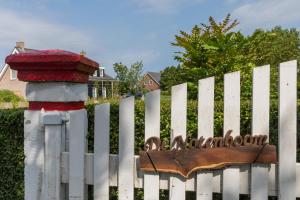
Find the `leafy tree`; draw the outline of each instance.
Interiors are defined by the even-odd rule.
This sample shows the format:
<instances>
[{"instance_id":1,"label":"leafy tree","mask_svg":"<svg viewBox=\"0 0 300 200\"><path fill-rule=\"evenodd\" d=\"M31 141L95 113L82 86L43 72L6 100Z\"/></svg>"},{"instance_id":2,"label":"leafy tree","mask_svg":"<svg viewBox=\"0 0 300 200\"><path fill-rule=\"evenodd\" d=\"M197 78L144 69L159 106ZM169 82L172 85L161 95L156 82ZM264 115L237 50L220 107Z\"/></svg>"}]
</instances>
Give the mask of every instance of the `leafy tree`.
<instances>
[{"instance_id":1,"label":"leafy tree","mask_svg":"<svg viewBox=\"0 0 300 200\"><path fill-rule=\"evenodd\" d=\"M221 100L223 91L223 74L226 73L238 70L244 70L249 71L253 65L246 57L247 49L244 48L247 43L247 38L238 31L234 33L233 29L239 24L237 20L232 21L229 14L219 23L212 17L209 18L209 24L204 24L193 26L191 33L180 31L180 35L175 35L175 42L172 43L173 46L180 47L183 51L176 52L175 59L180 63L177 71L181 79L181 82L188 82L189 92L192 98L197 98L197 84L198 80L206 77L215 76L216 82L216 98ZM163 71L164 76L162 76L162 87L168 89L173 85L167 84L171 81L166 82L163 78L167 76ZM250 91L249 82L245 90ZM246 81L242 73L242 80Z\"/></svg>"},{"instance_id":2,"label":"leafy tree","mask_svg":"<svg viewBox=\"0 0 300 200\"><path fill-rule=\"evenodd\" d=\"M117 78L120 82L120 94L122 95L128 93L136 94L136 93L141 91L142 90L142 86L141 82L143 75L142 77L143 69L143 64L140 60L140 62L136 62L132 64L130 68L120 62L121 63L115 63L114 66L114 70L117 75L116 76L116 80Z\"/></svg>"},{"instance_id":3,"label":"leafy tree","mask_svg":"<svg viewBox=\"0 0 300 200\"><path fill-rule=\"evenodd\" d=\"M259 66L267 64L271 64L272 81L271 90L271 98L277 97L277 81L278 67L279 63L285 61L293 59L299 59L299 45L300 47L299 32L295 29L283 29L280 27L276 27L269 31L265 31L261 29L257 29L249 36L244 35L239 31L234 30L239 23L237 20L231 20L229 13L219 24L213 17L209 17L209 23L194 26L189 34L181 30L179 35L175 35L175 40L172 45L180 48L180 51L176 52L174 59L179 62L179 67L169 67L162 71L161 85L163 89L170 91L172 85L184 82L188 82L190 97L194 99L197 98L197 83L199 79L214 76L216 80L216 99L221 101L223 93L223 75L228 72L241 71L241 95L242 99L251 99L252 67Z\"/></svg>"},{"instance_id":4,"label":"leafy tree","mask_svg":"<svg viewBox=\"0 0 300 200\"><path fill-rule=\"evenodd\" d=\"M299 32L294 28L288 29L284 29L278 26L268 31L260 29L256 29L253 34L249 36L249 40L248 45L249 53L248 57L254 62L256 66L260 66L270 64L271 72L271 98L277 98L278 78L278 67L281 62L297 59L299 62L300 58L300 41ZM300 84L298 81L298 87L300 90Z\"/></svg>"}]
</instances>

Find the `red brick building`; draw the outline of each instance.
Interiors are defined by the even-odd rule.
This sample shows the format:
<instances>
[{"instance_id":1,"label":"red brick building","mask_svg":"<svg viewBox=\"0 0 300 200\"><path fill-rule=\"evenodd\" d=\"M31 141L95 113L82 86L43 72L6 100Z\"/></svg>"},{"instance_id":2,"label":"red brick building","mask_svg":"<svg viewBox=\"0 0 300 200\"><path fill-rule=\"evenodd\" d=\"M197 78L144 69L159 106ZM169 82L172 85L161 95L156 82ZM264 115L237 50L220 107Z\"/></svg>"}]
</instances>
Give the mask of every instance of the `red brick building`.
<instances>
[{"instance_id":1,"label":"red brick building","mask_svg":"<svg viewBox=\"0 0 300 200\"><path fill-rule=\"evenodd\" d=\"M156 72L148 72L144 75L143 79L143 83L146 89L150 91L157 90L155 89L160 89L160 80L161 76L160 73Z\"/></svg>"}]
</instances>

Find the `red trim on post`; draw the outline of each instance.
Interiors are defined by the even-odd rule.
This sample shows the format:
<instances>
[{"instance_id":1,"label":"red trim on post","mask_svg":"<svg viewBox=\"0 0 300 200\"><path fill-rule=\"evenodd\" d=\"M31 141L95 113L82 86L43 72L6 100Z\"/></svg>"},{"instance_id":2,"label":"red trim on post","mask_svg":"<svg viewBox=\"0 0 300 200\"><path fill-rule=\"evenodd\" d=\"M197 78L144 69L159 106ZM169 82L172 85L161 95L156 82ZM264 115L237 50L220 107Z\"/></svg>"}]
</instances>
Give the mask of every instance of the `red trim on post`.
<instances>
[{"instance_id":1,"label":"red trim on post","mask_svg":"<svg viewBox=\"0 0 300 200\"><path fill-rule=\"evenodd\" d=\"M67 82L88 82L88 77L94 73L99 67L98 63L83 56L78 54L66 51L60 50L35 50L33 51L28 51L10 55L6 57L6 63L10 65L10 68L18 71L18 79L22 81L33 82L54 82L58 81Z\"/></svg>"},{"instance_id":2,"label":"red trim on post","mask_svg":"<svg viewBox=\"0 0 300 200\"><path fill-rule=\"evenodd\" d=\"M88 81L89 75L87 74L81 73L74 71L52 71L48 70L50 71L26 71L18 72L18 76L17 74L19 80L33 82L49 82L49 80L52 82L70 82L83 83L87 83Z\"/></svg>"},{"instance_id":3,"label":"red trim on post","mask_svg":"<svg viewBox=\"0 0 300 200\"><path fill-rule=\"evenodd\" d=\"M36 101L32 101L30 102L29 103L29 110L39 110L43 109L47 111L55 111L53 110L61 111L76 110L83 109L84 107L84 103L83 101L75 102L44 102Z\"/></svg>"}]
</instances>

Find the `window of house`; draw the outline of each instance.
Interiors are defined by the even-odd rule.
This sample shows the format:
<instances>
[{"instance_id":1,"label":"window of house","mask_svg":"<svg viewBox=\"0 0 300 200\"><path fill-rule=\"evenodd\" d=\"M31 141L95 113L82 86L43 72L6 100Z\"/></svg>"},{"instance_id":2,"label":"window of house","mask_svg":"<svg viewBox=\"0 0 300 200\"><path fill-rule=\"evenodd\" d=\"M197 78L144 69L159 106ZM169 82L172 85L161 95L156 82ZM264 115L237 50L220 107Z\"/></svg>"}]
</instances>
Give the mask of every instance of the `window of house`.
<instances>
[{"instance_id":1,"label":"window of house","mask_svg":"<svg viewBox=\"0 0 300 200\"><path fill-rule=\"evenodd\" d=\"M16 80L17 78L17 71L15 70L10 69L10 76L11 80Z\"/></svg>"},{"instance_id":2,"label":"window of house","mask_svg":"<svg viewBox=\"0 0 300 200\"><path fill-rule=\"evenodd\" d=\"M153 81L151 80L150 79L148 84L151 85L149 86L153 85Z\"/></svg>"},{"instance_id":3,"label":"window of house","mask_svg":"<svg viewBox=\"0 0 300 200\"><path fill-rule=\"evenodd\" d=\"M104 69L100 69L100 77L103 77L104 75Z\"/></svg>"},{"instance_id":4,"label":"window of house","mask_svg":"<svg viewBox=\"0 0 300 200\"><path fill-rule=\"evenodd\" d=\"M96 70L93 75L94 76L98 77L97 76L97 74L98 70Z\"/></svg>"},{"instance_id":5,"label":"window of house","mask_svg":"<svg viewBox=\"0 0 300 200\"><path fill-rule=\"evenodd\" d=\"M95 87L93 87L92 92L92 96L93 98L97 98L98 96L97 88Z\"/></svg>"}]
</instances>

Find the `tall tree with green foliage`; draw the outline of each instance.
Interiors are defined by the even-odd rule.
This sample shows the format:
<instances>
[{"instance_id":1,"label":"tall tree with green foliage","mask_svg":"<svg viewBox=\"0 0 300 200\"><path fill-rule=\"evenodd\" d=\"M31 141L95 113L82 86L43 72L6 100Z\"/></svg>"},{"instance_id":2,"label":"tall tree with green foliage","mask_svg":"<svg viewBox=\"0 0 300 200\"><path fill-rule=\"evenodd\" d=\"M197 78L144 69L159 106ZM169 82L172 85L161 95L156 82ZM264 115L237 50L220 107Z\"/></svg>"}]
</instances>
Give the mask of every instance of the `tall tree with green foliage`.
<instances>
[{"instance_id":1,"label":"tall tree with green foliage","mask_svg":"<svg viewBox=\"0 0 300 200\"><path fill-rule=\"evenodd\" d=\"M276 89L277 83L275 79L277 74L276 70L279 63L285 61L299 58L299 32L295 29L284 29L277 27L269 31L258 29L252 34L248 36L243 35L240 31L235 31L239 23L237 20L232 20L229 13L225 19L218 23L213 17L209 17L209 23L194 26L189 34L181 30L179 35L175 35L175 40L172 45L180 48L180 51L176 52L175 58L179 63L179 67L169 67L162 71L161 80L162 89L169 90L172 85L178 84L184 82L188 82L188 87L192 98L197 98L197 83L199 79L214 76L216 80L216 99L222 99L223 89L223 75L228 72L241 71L242 98L251 99L251 93L252 67L267 64L271 64L271 71L274 78L272 80L272 97L276 97Z\"/></svg>"},{"instance_id":2,"label":"tall tree with green foliage","mask_svg":"<svg viewBox=\"0 0 300 200\"><path fill-rule=\"evenodd\" d=\"M136 62L132 64L130 68L120 62L121 63L115 63L113 68L116 74L116 79L120 81L119 91L121 95L128 94L126 93L136 94L136 93L141 91L142 90L142 86L141 81L143 77L142 75L143 71L143 64L140 60L140 62Z\"/></svg>"},{"instance_id":3,"label":"tall tree with green foliage","mask_svg":"<svg viewBox=\"0 0 300 200\"><path fill-rule=\"evenodd\" d=\"M175 36L175 41L171 44L184 50L176 52L175 58L179 63L177 71L181 78L177 82L188 82L189 93L193 99L197 97L197 84L198 80L206 77L215 76L216 82L216 99L222 99L222 90L223 74L229 72L243 69L248 71L254 65L248 61L244 55L247 54L247 49L243 48L247 42L247 38L237 30L237 32L233 31L238 24L238 20L231 20L229 13L225 19L219 23L212 17L209 18L209 23L205 24L197 25L192 28L191 33L180 31L180 34ZM172 85L164 85L165 79L169 75L164 71L162 74L162 82L163 88L169 89Z\"/></svg>"}]
</instances>

